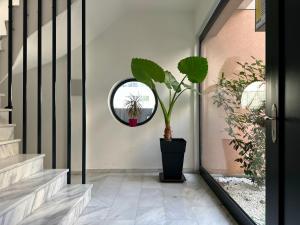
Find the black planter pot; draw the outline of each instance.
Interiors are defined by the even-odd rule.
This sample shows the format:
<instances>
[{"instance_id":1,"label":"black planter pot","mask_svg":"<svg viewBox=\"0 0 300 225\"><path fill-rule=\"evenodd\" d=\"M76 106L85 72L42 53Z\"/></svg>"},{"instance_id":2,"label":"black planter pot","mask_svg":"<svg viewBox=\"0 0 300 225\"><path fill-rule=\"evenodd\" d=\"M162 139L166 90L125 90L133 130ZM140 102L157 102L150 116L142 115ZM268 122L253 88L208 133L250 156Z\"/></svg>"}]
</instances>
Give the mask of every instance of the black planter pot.
<instances>
[{"instance_id":1,"label":"black planter pot","mask_svg":"<svg viewBox=\"0 0 300 225\"><path fill-rule=\"evenodd\" d=\"M160 143L161 151L162 155L163 173L160 174L160 180L164 182L183 182L186 180L185 179L182 172L183 168L184 157L186 146L186 142L184 139L180 138L175 138L171 140L173 141L165 141L167 140L160 138Z\"/></svg>"}]
</instances>

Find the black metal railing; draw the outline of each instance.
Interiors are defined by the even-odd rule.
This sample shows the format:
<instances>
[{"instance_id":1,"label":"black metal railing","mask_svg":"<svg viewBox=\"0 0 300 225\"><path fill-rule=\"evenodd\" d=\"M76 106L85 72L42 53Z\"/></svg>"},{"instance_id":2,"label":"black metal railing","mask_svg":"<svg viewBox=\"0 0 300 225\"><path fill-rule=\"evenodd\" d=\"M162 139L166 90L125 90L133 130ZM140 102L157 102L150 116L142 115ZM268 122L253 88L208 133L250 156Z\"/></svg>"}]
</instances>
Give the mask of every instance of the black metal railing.
<instances>
[{"instance_id":1,"label":"black metal railing","mask_svg":"<svg viewBox=\"0 0 300 225\"><path fill-rule=\"evenodd\" d=\"M52 2L52 168L56 168L56 22L57 6L57 2L58 1L54 0Z\"/></svg>"},{"instance_id":2,"label":"black metal railing","mask_svg":"<svg viewBox=\"0 0 300 225\"><path fill-rule=\"evenodd\" d=\"M71 0L68 0L67 3L67 166L69 170L67 178L67 181L70 185L71 181L71 163L72 159L71 154L71 128L72 130L71 123L71 74L72 64L71 45L72 41L71 36L72 35L71 30Z\"/></svg>"},{"instance_id":3,"label":"black metal railing","mask_svg":"<svg viewBox=\"0 0 300 225\"><path fill-rule=\"evenodd\" d=\"M85 184L86 182L86 1L82 0L82 183Z\"/></svg>"},{"instance_id":4,"label":"black metal railing","mask_svg":"<svg viewBox=\"0 0 300 225\"><path fill-rule=\"evenodd\" d=\"M22 140L22 148L23 154L27 154L27 46L28 26L28 2L27 0L23 0L23 48L23 113Z\"/></svg>"},{"instance_id":5,"label":"black metal railing","mask_svg":"<svg viewBox=\"0 0 300 225\"><path fill-rule=\"evenodd\" d=\"M13 2L14 1L10 0L8 2L8 15L9 19L8 24L8 96L7 94L8 103L6 108L8 109L12 109L13 108L12 99L12 77L13 69L12 71L13 63ZM12 113L13 112L9 111L9 124L12 124Z\"/></svg>"},{"instance_id":6,"label":"black metal railing","mask_svg":"<svg viewBox=\"0 0 300 225\"><path fill-rule=\"evenodd\" d=\"M72 0L67 0L67 166L69 170L68 177L68 183L71 183L71 160L72 156L71 145L72 142L71 137L72 126L71 121L71 89L72 67L72 32L71 28L72 24L71 17L71 9ZM42 83L43 69L42 52L43 54L42 44L43 0L38 0L37 29L38 36L37 47L37 54L38 58L37 65L37 153L40 154L43 152L42 147L42 103ZM52 168L57 168L56 157L57 151L56 144L56 83L57 70L56 60L57 54L56 50L57 46L57 26L56 22L57 12L57 0L52 0L52 91L52 100L51 104L52 108ZM82 0L82 183L86 183L86 1ZM27 43L28 33L28 0L23 0L23 88L22 93L23 107L22 124L23 138L22 151L25 155L27 152L27 116L28 102L27 98L28 62L28 47ZM8 101L6 109L13 109L12 94L13 56L13 0L9 0L8 3L9 16L8 27ZM12 113L10 110L9 115L9 123L12 123Z\"/></svg>"},{"instance_id":7,"label":"black metal railing","mask_svg":"<svg viewBox=\"0 0 300 225\"><path fill-rule=\"evenodd\" d=\"M38 58L37 73L37 116L38 120L37 125L37 153L40 154L42 153L42 4L43 0L38 0L38 47L37 54Z\"/></svg>"}]
</instances>

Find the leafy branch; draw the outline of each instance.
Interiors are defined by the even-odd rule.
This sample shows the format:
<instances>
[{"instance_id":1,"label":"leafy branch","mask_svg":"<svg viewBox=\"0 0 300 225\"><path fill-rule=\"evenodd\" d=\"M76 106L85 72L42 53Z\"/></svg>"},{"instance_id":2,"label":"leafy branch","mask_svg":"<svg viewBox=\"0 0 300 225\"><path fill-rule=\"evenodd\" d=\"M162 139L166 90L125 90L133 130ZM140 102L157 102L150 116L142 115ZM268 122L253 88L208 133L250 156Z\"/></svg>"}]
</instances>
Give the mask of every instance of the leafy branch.
<instances>
[{"instance_id":1,"label":"leafy branch","mask_svg":"<svg viewBox=\"0 0 300 225\"><path fill-rule=\"evenodd\" d=\"M260 185L264 182L265 172L265 119L264 121L265 113L265 102L262 102L257 108L246 107L246 109L241 109L241 100L245 89L254 82L260 81L265 82L265 66L262 61L252 57L253 61L252 63L244 62L246 63L237 62L241 69L228 80L223 73L218 81L216 90L213 96L213 104L224 109L227 126L225 130L232 139L230 143L239 154L239 158L234 161L240 163L241 168L243 168L245 175L249 176L252 181L259 185ZM252 100L248 105L252 104Z\"/></svg>"}]
</instances>

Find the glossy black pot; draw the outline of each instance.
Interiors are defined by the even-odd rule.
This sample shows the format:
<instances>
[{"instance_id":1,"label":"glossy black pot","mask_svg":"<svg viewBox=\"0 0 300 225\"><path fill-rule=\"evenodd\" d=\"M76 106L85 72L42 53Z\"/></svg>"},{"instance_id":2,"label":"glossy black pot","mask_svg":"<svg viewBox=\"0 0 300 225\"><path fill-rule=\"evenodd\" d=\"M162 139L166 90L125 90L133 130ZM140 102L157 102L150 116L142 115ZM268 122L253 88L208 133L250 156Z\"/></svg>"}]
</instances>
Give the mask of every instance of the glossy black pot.
<instances>
[{"instance_id":1,"label":"glossy black pot","mask_svg":"<svg viewBox=\"0 0 300 225\"><path fill-rule=\"evenodd\" d=\"M183 168L184 157L186 146L186 142L184 139L180 138L174 138L170 141L166 141L166 140L161 138L160 140L160 144L162 156L163 172L163 179L166 180L174 181L174 182L178 181L182 181L183 177L183 172L182 174Z\"/></svg>"}]
</instances>

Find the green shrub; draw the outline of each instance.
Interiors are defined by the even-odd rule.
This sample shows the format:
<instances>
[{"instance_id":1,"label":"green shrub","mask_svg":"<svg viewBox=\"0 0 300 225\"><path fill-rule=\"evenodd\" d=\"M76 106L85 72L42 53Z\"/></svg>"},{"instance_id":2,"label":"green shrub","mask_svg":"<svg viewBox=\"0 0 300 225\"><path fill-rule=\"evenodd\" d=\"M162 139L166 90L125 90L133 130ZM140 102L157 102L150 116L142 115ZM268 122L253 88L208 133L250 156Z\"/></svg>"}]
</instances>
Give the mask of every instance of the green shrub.
<instances>
[{"instance_id":1,"label":"green shrub","mask_svg":"<svg viewBox=\"0 0 300 225\"><path fill-rule=\"evenodd\" d=\"M216 90L213 96L213 104L217 105L217 107L223 107L225 114L225 120L227 124L226 131L232 139L230 143L239 154L240 157L235 160L236 162L240 163L241 168L243 168L245 175L249 177L252 181L258 185L264 184L265 172L265 100L257 107L253 108L249 107L245 109L241 109L241 101L243 93L246 87L256 81L265 81L265 66L261 60L258 60L253 57L253 63L245 63L237 62L241 69L238 74L233 74L230 78L226 78L223 73L218 81Z\"/></svg>"}]
</instances>

